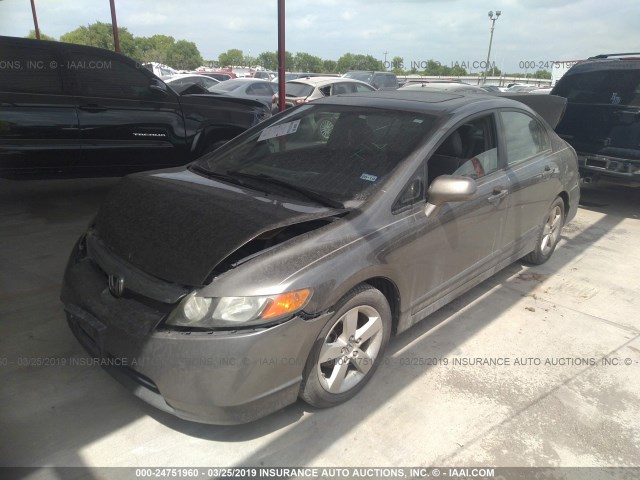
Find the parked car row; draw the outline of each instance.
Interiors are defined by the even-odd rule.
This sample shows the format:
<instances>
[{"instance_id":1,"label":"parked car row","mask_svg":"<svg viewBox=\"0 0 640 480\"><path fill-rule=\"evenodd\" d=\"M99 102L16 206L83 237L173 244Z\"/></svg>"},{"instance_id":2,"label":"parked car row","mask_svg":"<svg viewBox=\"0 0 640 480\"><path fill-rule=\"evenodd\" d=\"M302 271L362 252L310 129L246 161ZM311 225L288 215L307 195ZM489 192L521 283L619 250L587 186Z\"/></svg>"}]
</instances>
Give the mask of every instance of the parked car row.
<instances>
[{"instance_id":1,"label":"parked car row","mask_svg":"<svg viewBox=\"0 0 640 480\"><path fill-rule=\"evenodd\" d=\"M495 94L458 82L418 83L400 88L388 72L350 72L343 77L309 76L286 82L286 111L271 117L277 85L263 78L231 78L207 87L204 74L177 76L166 83L125 56L99 49L61 43L0 37L8 64L0 88L0 176L110 175L160 168L125 176L112 190L94 220L73 247L64 276L61 296L70 330L92 357L127 359L108 372L148 403L184 419L228 425L253 421L300 399L316 407L332 407L360 393L379 367L389 340L516 260L542 265L553 255L564 225L576 215L580 194L579 169L628 180L639 175L640 60L612 56L592 59L571 69L549 95Z\"/></svg>"}]
</instances>

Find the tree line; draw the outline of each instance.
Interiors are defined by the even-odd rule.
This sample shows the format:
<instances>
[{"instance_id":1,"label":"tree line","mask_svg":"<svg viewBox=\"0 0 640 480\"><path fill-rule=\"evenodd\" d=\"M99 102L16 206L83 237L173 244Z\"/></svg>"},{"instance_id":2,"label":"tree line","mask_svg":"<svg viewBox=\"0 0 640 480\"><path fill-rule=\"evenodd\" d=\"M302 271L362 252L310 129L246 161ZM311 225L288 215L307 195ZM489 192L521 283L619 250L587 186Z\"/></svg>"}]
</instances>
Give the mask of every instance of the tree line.
<instances>
[{"instance_id":1,"label":"tree line","mask_svg":"<svg viewBox=\"0 0 640 480\"><path fill-rule=\"evenodd\" d=\"M220 54L217 60L204 60L195 43L184 40L176 40L171 36L157 34L149 37L138 37L130 33L126 27L118 27L121 52L132 59L142 62L158 62L179 70L192 70L203 65L218 68L230 66L260 66L267 70L276 71L278 66L278 51L265 51L254 57L245 54L239 49L230 49ZM468 73L466 69L458 65L448 66L434 60L419 63L421 68L414 66L408 70L404 68L404 59L397 55L388 63L369 55L346 53L337 60L326 59L304 52L291 53L287 51L285 55L285 63L288 71L324 73L343 73L349 70L389 70L400 75L412 74L416 75L453 77L473 75ZM111 23L96 22L87 26L82 26L61 36L58 41L93 46L113 50L114 46ZM534 78L551 78L551 73L543 69L528 75ZM490 70L489 76L498 76L503 74L497 67ZM41 38L48 40L57 40L42 33ZM525 76L524 73L505 74L505 76ZM35 39L35 33L32 29L28 36Z\"/></svg>"}]
</instances>

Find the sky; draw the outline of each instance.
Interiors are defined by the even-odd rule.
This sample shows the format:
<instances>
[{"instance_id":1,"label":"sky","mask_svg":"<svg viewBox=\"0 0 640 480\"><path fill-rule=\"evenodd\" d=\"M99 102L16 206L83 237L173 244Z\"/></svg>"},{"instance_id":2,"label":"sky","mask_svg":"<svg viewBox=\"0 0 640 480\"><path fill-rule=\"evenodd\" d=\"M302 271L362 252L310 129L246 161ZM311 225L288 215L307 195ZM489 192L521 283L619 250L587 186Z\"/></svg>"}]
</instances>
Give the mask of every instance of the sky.
<instances>
[{"instance_id":1,"label":"sky","mask_svg":"<svg viewBox=\"0 0 640 480\"><path fill-rule=\"evenodd\" d=\"M337 60L344 53L371 55L390 64L393 57L401 57L406 70L432 59L450 66L458 64L473 72L482 70L487 57L491 25L487 12L501 10L501 15L495 23L490 61L505 72L532 72L540 68L551 70L550 60L575 60L602 53L640 52L640 2L636 0L610 0L606 3L595 0L286 0L286 50L293 52L305 52L327 59ZM219 54L233 48L241 49L245 55L257 56L260 52L277 50L277 0L115 0L118 24L137 36L163 34L194 42L205 59L217 59ZM99 21L111 23L109 0L35 0L41 32L57 37L78 27ZM0 0L0 35L24 36L34 27L29 0Z\"/></svg>"}]
</instances>

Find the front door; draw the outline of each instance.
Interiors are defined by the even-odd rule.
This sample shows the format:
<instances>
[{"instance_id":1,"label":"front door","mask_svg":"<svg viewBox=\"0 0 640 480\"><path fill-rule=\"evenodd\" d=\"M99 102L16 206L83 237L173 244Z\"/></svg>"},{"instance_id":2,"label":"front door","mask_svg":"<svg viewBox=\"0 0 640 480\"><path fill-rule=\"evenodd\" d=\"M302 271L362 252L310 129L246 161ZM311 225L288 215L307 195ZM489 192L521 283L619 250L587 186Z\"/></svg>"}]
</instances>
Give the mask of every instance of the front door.
<instances>
[{"instance_id":1,"label":"front door","mask_svg":"<svg viewBox=\"0 0 640 480\"><path fill-rule=\"evenodd\" d=\"M79 170L89 171L108 170L114 173L156 168L187 163L184 124L177 95L169 88L164 95L150 89L150 83L155 82L164 85L143 68L136 68L133 63L117 57L106 56L102 58L80 51L70 51L67 70L75 80L74 88L78 111L82 152L77 166Z\"/></svg>"}]
</instances>

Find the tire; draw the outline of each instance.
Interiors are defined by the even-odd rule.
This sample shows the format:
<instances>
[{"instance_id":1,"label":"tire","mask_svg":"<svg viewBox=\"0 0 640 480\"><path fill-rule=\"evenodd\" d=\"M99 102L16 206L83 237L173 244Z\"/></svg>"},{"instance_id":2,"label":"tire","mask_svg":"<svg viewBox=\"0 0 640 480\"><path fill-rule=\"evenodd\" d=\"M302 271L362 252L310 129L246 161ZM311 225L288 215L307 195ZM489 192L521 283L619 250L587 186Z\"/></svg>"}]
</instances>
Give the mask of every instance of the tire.
<instances>
[{"instance_id":1,"label":"tire","mask_svg":"<svg viewBox=\"0 0 640 480\"><path fill-rule=\"evenodd\" d=\"M317 124L317 133L319 138L324 141L328 140L333 130L335 123L332 119L328 118L322 118Z\"/></svg>"},{"instance_id":2,"label":"tire","mask_svg":"<svg viewBox=\"0 0 640 480\"><path fill-rule=\"evenodd\" d=\"M350 291L336 306L336 312L321 332L312 349L305 368L299 396L306 402L314 407L323 408L335 406L352 398L363 388L373 375L381 362L390 337L392 321L390 307L384 295L378 290L369 285L363 284Z\"/></svg>"},{"instance_id":3,"label":"tire","mask_svg":"<svg viewBox=\"0 0 640 480\"><path fill-rule=\"evenodd\" d=\"M558 242L564 222L565 215L564 208L564 203L562 199L558 197L553 202L545 218L538 235L535 249L522 259L528 263L538 265L545 263L552 255Z\"/></svg>"}]
</instances>

